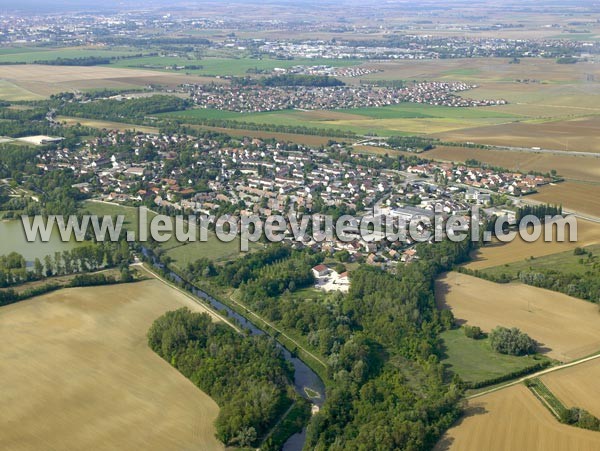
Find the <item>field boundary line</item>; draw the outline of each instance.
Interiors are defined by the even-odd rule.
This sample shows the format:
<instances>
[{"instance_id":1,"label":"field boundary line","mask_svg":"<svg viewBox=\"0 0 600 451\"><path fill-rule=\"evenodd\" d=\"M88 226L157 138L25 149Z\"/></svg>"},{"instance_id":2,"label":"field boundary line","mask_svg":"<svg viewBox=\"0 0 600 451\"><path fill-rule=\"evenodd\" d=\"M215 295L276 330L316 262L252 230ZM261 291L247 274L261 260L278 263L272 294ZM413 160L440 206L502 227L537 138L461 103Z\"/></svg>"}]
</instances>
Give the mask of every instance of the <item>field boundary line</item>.
<instances>
[{"instance_id":1,"label":"field boundary line","mask_svg":"<svg viewBox=\"0 0 600 451\"><path fill-rule=\"evenodd\" d=\"M538 391L535 386L531 386L529 387L528 387L533 393L536 398L542 402L553 414L560 422L560 417L558 413L554 408Z\"/></svg>"},{"instance_id":2,"label":"field boundary line","mask_svg":"<svg viewBox=\"0 0 600 451\"><path fill-rule=\"evenodd\" d=\"M196 303L203 307L209 315L224 322L238 332L241 333L241 330L234 324L226 318L212 309L211 306L206 304L198 298L189 293L185 290L177 286L166 280L162 277L147 267L147 266L140 262L141 263L134 263L129 266L132 266L141 268L152 275L156 279L173 289L177 291Z\"/></svg>"},{"instance_id":3,"label":"field boundary line","mask_svg":"<svg viewBox=\"0 0 600 451\"><path fill-rule=\"evenodd\" d=\"M466 397L466 399L474 399L487 394L491 393L516 385L525 381L531 379L550 373L568 368L594 360L600 358L600 353L598 353L593 355L577 360L542 370L538 372L531 374L497 387Z\"/></svg>"}]
</instances>

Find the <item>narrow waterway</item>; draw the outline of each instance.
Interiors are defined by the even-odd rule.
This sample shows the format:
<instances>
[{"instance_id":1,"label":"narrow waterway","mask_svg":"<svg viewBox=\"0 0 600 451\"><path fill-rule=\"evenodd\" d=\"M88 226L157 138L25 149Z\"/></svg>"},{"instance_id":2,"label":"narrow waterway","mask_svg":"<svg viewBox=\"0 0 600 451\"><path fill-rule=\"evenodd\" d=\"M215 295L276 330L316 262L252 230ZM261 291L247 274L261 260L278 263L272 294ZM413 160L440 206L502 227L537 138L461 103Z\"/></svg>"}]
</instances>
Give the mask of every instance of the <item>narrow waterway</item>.
<instances>
[{"instance_id":1,"label":"narrow waterway","mask_svg":"<svg viewBox=\"0 0 600 451\"><path fill-rule=\"evenodd\" d=\"M325 400L325 387L323 382L315 372L299 358L293 356L281 343L277 342L277 346L281 349L284 358L292 364L295 370L294 375L294 386L297 393L317 406L321 407ZM221 312L226 312L229 318L234 318L241 327L250 331L251 335L265 335L265 332L250 321L226 305L216 299L207 293L193 286L190 291L196 296L204 300L217 310ZM286 442L283 447L283 451L299 451L303 448L306 438L306 429L301 432L291 436ZM169 271L168 276L174 282L188 284L179 275L172 271ZM309 389L311 393L315 392L319 394L319 397L310 397L305 389ZM145 255L150 256L146 249L142 249ZM154 264L157 268L161 268L161 265L155 262Z\"/></svg>"}]
</instances>

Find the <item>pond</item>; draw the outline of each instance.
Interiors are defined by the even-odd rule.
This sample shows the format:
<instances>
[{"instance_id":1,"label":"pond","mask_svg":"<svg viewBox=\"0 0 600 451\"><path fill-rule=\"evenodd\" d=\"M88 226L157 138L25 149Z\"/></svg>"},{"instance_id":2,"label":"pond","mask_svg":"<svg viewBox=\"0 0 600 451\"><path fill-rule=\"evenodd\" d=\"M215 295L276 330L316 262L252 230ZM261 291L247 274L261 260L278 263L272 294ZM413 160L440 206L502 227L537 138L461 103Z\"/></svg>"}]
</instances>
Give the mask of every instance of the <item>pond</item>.
<instances>
[{"instance_id":1,"label":"pond","mask_svg":"<svg viewBox=\"0 0 600 451\"><path fill-rule=\"evenodd\" d=\"M42 243L39 239L35 242L28 242L26 238L20 218L19 220L4 220L0 221L0 255L5 255L11 252L16 252L22 255L30 266L37 257L41 260L47 255L54 256L54 253L72 249L81 244L73 240L69 242L63 242L56 227L52 232L50 241Z\"/></svg>"}]
</instances>

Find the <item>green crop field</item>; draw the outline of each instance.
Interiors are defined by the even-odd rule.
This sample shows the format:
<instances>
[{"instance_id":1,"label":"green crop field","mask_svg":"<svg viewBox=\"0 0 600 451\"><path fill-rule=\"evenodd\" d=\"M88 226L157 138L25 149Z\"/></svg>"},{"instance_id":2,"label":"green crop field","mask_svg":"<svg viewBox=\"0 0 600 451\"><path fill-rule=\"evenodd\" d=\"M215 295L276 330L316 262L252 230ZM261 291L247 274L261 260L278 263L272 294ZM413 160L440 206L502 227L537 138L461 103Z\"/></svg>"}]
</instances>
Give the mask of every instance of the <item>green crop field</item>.
<instances>
[{"instance_id":1,"label":"green crop field","mask_svg":"<svg viewBox=\"0 0 600 451\"><path fill-rule=\"evenodd\" d=\"M261 124L286 125L302 125L315 127L321 124L313 123L319 121L303 120L299 111L293 110L283 110L275 112L251 113L241 113L230 111L224 111L212 109L193 109L191 110L181 111L163 114L166 116L176 117L182 119L216 119L233 120L241 122Z\"/></svg>"},{"instance_id":2,"label":"green crop field","mask_svg":"<svg viewBox=\"0 0 600 451\"><path fill-rule=\"evenodd\" d=\"M364 108L358 108L343 110L339 110L341 111L364 116L371 118L384 119L407 118L455 118L466 119L489 118L497 118L509 120L516 119L514 115L492 110L484 107L469 107L461 108L412 103L406 103L382 107Z\"/></svg>"},{"instance_id":3,"label":"green crop field","mask_svg":"<svg viewBox=\"0 0 600 451\"><path fill-rule=\"evenodd\" d=\"M42 99L45 97L32 92L9 81L0 79L0 99L9 101L16 100L37 100Z\"/></svg>"},{"instance_id":4,"label":"green crop field","mask_svg":"<svg viewBox=\"0 0 600 451\"><path fill-rule=\"evenodd\" d=\"M539 356L525 356L519 357L501 354L492 350L487 338L477 340L466 337L462 328L446 331L441 334L444 356L441 361L445 365L454 373L458 374L464 381L476 382L501 376L528 368L548 358Z\"/></svg>"},{"instance_id":5,"label":"green crop field","mask_svg":"<svg viewBox=\"0 0 600 451\"><path fill-rule=\"evenodd\" d=\"M512 115L484 108L457 108L410 103L403 103L398 105L375 108L362 108L331 110L313 110L309 111L289 110L255 113L241 113L208 109L195 109L164 114L168 116L190 121L219 119L256 124L265 124L279 126L301 126L311 128L326 128L353 132L359 134L369 134L376 133L380 135L424 134L435 131L448 130L510 122L517 119Z\"/></svg>"},{"instance_id":6,"label":"green crop field","mask_svg":"<svg viewBox=\"0 0 600 451\"><path fill-rule=\"evenodd\" d=\"M125 56L132 53L131 51L119 50L107 50L97 49L75 48L54 49L50 48L27 48L14 48L0 49L0 63L32 63L36 61L47 60L53 60L59 58L101 57Z\"/></svg>"},{"instance_id":7,"label":"green crop field","mask_svg":"<svg viewBox=\"0 0 600 451\"><path fill-rule=\"evenodd\" d=\"M360 62L355 60L335 59L299 59L289 60L242 58L215 58L211 57L199 59L191 56L189 58L181 57L172 57L150 56L117 61L111 63L111 66L125 68L145 68L156 70L165 70L165 66L187 66L191 65L203 67L200 69L187 69L180 71L193 74L212 76L243 76L248 74L248 71L256 69L266 71L276 68L287 68L298 65L327 65L339 67L345 67L360 64Z\"/></svg>"}]
</instances>

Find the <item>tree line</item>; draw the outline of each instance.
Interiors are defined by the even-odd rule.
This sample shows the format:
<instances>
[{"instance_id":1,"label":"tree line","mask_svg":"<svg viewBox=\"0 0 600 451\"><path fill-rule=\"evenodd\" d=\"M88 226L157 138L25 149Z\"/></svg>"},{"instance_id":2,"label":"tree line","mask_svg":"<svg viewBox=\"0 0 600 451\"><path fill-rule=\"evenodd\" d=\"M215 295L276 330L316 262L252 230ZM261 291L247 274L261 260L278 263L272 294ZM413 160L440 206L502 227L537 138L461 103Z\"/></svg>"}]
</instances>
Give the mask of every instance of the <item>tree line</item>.
<instances>
[{"instance_id":1,"label":"tree line","mask_svg":"<svg viewBox=\"0 0 600 451\"><path fill-rule=\"evenodd\" d=\"M550 269L538 269L533 271L521 271L518 276L519 280L524 283L534 286L560 292L570 296L598 303L600 299L600 272L596 269L589 270L582 274Z\"/></svg>"},{"instance_id":2,"label":"tree line","mask_svg":"<svg viewBox=\"0 0 600 451\"><path fill-rule=\"evenodd\" d=\"M36 60L33 64L49 65L66 66L88 66L105 65L111 63L111 57L89 56L84 56L82 57L77 57L67 58L59 57L55 59L49 60Z\"/></svg>"},{"instance_id":3,"label":"tree line","mask_svg":"<svg viewBox=\"0 0 600 451\"><path fill-rule=\"evenodd\" d=\"M528 215L532 215L538 218L543 222L546 216L554 216L563 214L562 205L540 204L538 205L525 205L518 208L516 212L516 221L518 222L524 217Z\"/></svg>"},{"instance_id":4,"label":"tree line","mask_svg":"<svg viewBox=\"0 0 600 451\"><path fill-rule=\"evenodd\" d=\"M351 273L351 285L348 294L336 292L321 297L296 295L285 276L301 270L298 266L288 266L286 262L292 258L306 262L305 271L318 259L308 251L301 252L274 246L256 252L217 269L206 260L187 269L201 282L219 286L236 286L241 290L243 303L293 336L327 363L327 399L319 414L309 424L306 447L310 449L372 449L375 443L383 449L431 449L441 434L459 417L462 389L458 381L449 383L443 367L440 363L441 345L439 333L454 326L451 311L437 311L433 290L436 275L467 259L472 245L470 239L459 243L446 242L418 247L421 260L410 265L398 267L396 275L364 265ZM271 290L267 282L274 279L284 282Z\"/></svg>"},{"instance_id":5,"label":"tree line","mask_svg":"<svg viewBox=\"0 0 600 451\"><path fill-rule=\"evenodd\" d=\"M60 114L71 116L79 117L120 121L134 119L144 119L147 115L183 110L190 106L190 101L173 96L165 95L153 95L155 96L124 100L102 99L87 103L66 103L59 107Z\"/></svg>"},{"instance_id":6,"label":"tree line","mask_svg":"<svg viewBox=\"0 0 600 451\"><path fill-rule=\"evenodd\" d=\"M337 78L326 75L306 75L285 74L281 75L277 75L260 79L258 83L263 86L270 87L332 87L343 86L346 84Z\"/></svg>"},{"instance_id":7,"label":"tree line","mask_svg":"<svg viewBox=\"0 0 600 451\"><path fill-rule=\"evenodd\" d=\"M28 268L26 260L21 254L14 252L0 256L0 288L5 288L36 280L41 280L48 277L68 275L93 271L103 268L124 267L128 265L131 259L128 243L124 240L118 243L107 242L99 243L89 243L77 247L40 258L35 258L32 268Z\"/></svg>"},{"instance_id":8,"label":"tree line","mask_svg":"<svg viewBox=\"0 0 600 451\"><path fill-rule=\"evenodd\" d=\"M290 404L295 396L290 381L293 376L293 368L284 359L274 340L266 336L243 336L225 324L214 323L207 313L193 313L184 308L164 314L153 323L148 333L148 343L153 350L214 399L221 407L215 423L217 438L227 445L241 447L258 446L260 437L268 431Z\"/></svg>"},{"instance_id":9,"label":"tree line","mask_svg":"<svg viewBox=\"0 0 600 451\"><path fill-rule=\"evenodd\" d=\"M394 149L403 150L415 150L426 151L435 148L435 143L440 140L434 139L415 136L392 136L387 139L388 145Z\"/></svg>"}]
</instances>

